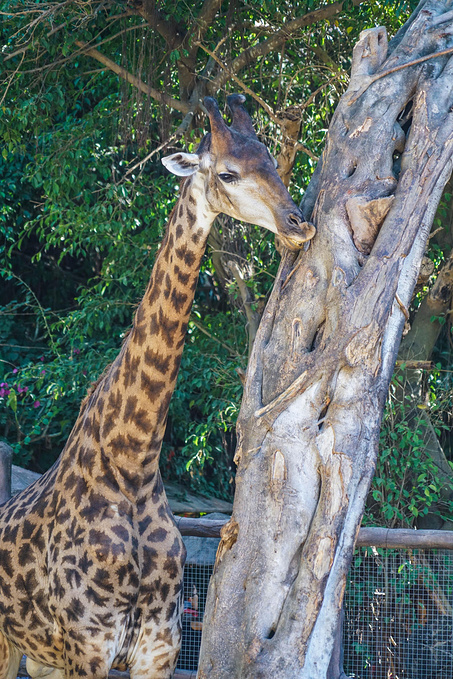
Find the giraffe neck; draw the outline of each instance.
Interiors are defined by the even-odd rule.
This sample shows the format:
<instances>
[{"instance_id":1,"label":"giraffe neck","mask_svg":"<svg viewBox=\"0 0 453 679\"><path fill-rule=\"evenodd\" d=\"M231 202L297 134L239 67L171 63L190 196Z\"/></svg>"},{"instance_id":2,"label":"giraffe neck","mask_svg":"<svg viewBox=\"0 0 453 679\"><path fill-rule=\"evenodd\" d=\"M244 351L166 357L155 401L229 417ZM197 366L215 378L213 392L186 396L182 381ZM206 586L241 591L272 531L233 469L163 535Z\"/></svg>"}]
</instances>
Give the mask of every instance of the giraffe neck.
<instances>
[{"instance_id":1,"label":"giraffe neck","mask_svg":"<svg viewBox=\"0 0 453 679\"><path fill-rule=\"evenodd\" d=\"M88 427L99 444L101 454L113 465L127 495L134 494L155 479L170 400L175 387L189 318L202 258L211 226L216 214L211 212L204 197L202 177L195 175L184 182L182 192L169 220L167 232L157 257L147 289L137 311L133 327L120 353L96 388L80 416L88 419Z\"/></svg>"}]
</instances>

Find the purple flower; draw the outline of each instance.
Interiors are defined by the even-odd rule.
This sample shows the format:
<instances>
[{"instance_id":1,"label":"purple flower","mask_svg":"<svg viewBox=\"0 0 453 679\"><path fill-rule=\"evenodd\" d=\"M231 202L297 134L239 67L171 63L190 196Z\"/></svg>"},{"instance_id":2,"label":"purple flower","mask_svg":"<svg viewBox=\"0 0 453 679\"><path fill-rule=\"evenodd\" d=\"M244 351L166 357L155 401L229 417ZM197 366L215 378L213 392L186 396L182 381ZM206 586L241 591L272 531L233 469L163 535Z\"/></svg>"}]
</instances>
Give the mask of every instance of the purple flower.
<instances>
[{"instance_id":1,"label":"purple flower","mask_svg":"<svg viewBox=\"0 0 453 679\"><path fill-rule=\"evenodd\" d=\"M33 405L34 408L38 408L41 404L40 405L40 401L35 401Z\"/></svg>"},{"instance_id":2,"label":"purple flower","mask_svg":"<svg viewBox=\"0 0 453 679\"><path fill-rule=\"evenodd\" d=\"M80 349L75 348L74 350L73 348L73 353L77 355L81 353L80 350Z\"/></svg>"},{"instance_id":3,"label":"purple flower","mask_svg":"<svg viewBox=\"0 0 453 679\"><path fill-rule=\"evenodd\" d=\"M12 372L14 373L12 374L14 374L18 373L18 369L16 368L14 368Z\"/></svg>"},{"instance_id":4,"label":"purple flower","mask_svg":"<svg viewBox=\"0 0 453 679\"><path fill-rule=\"evenodd\" d=\"M44 356L41 356L40 359L40 361L44 362Z\"/></svg>"},{"instance_id":5,"label":"purple flower","mask_svg":"<svg viewBox=\"0 0 453 679\"><path fill-rule=\"evenodd\" d=\"M20 386L20 384L17 388L19 394L24 393L26 393L28 391L28 387L27 386L23 387Z\"/></svg>"},{"instance_id":6,"label":"purple flower","mask_svg":"<svg viewBox=\"0 0 453 679\"><path fill-rule=\"evenodd\" d=\"M6 397L10 394L10 390L2 388L0 388L0 397Z\"/></svg>"},{"instance_id":7,"label":"purple flower","mask_svg":"<svg viewBox=\"0 0 453 679\"><path fill-rule=\"evenodd\" d=\"M41 370L40 374L43 375L47 374L46 373L46 370L44 369L42 370Z\"/></svg>"}]
</instances>

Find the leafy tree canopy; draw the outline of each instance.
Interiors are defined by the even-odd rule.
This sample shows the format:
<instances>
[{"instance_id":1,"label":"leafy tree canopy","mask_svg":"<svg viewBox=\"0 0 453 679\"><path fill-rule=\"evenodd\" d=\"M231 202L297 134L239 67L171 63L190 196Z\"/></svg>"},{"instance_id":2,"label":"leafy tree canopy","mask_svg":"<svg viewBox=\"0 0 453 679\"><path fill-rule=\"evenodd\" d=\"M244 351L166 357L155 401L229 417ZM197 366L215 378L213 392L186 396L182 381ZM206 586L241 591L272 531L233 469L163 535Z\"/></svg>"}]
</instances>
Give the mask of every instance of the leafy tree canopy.
<instances>
[{"instance_id":1,"label":"leafy tree canopy","mask_svg":"<svg viewBox=\"0 0 453 679\"><path fill-rule=\"evenodd\" d=\"M223 106L227 92L243 91L255 116L257 130L292 180L290 189L297 202L319 158L332 112L347 84L351 52L361 29L382 24L394 34L416 3L397 1L363 2L352 0L335 2L254 0L175 2L146 0L133 2L39 2L15 0L1 5L2 89L0 100L0 218L3 286L0 292L0 435L15 447L16 461L42 471L59 455L87 389L117 352L145 286L178 188L159 162L160 156L182 146L193 151L206 129L202 101L206 93L217 97ZM234 427L249 347L280 259L271 236L256 228L221 220L216 224L202 269L178 385L173 398L162 458L163 476L186 481L199 489L229 498L233 484ZM382 463L397 487L388 489L379 470L370 511L375 522L380 512L387 511L386 522L407 524L438 501L445 483L423 463L407 476L419 479L416 494L398 485L401 446L406 445L411 466L418 443L406 419L409 434L401 437L392 414L392 428L385 429ZM449 457L445 409L437 407L451 387L450 353L444 329L436 349L437 372L430 372L422 402L439 410L436 428ZM429 256L435 265L415 300L414 315L451 250L451 236L434 238ZM444 200L438 226L451 225L450 195ZM436 490L420 499L426 473ZM437 318L448 327L446 309ZM407 493L403 510L398 502ZM444 503L439 512L451 511Z\"/></svg>"}]
</instances>

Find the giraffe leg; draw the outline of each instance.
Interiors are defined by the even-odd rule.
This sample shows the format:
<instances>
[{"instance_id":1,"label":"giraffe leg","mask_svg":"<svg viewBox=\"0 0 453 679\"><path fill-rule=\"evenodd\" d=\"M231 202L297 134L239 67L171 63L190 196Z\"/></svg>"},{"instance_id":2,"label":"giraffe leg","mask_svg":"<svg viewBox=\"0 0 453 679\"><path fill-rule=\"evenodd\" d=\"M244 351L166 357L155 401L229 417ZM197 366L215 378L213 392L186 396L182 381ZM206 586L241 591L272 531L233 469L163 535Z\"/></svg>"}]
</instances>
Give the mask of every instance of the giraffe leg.
<instances>
[{"instance_id":1,"label":"giraffe leg","mask_svg":"<svg viewBox=\"0 0 453 679\"><path fill-rule=\"evenodd\" d=\"M64 679L64 671L60 669L52 668L44 665L40 663L36 662L29 658L27 658L26 669L28 673L32 679Z\"/></svg>"},{"instance_id":2,"label":"giraffe leg","mask_svg":"<svg viewBox=\"0 0 453 679\"><path fill-rule=\"evenodd\" d=\"M130 675L131 679L171 679L175 669L180 649L181 633L181 628L178 620L175 619L172 625L153 626L149 628L144 627L136 649L133 655L133 661L129 664Z\"/></svg>"},{"instance_id":3,"label":"giraffe leg","mask_svg":"<svg viewBox=\"0 0 453 679\"><path fill-rule=\"evenodd\" d=\"M92 672L93 665L89 662L83 663L84 662L79 662L74 665L65 669L64 679L80 679L80 677L89 677L89 679L108 679L109 670L105 668L100 669L98 665Z\"/></svg>"},{"instance_id":4,"label":"giraffe leg","mask_svg":"<svg viewBox=\"0 0 453 679\"><path fill-rule=\"evenodd\" d=\"M63 635L65 669L63 675L64 679L79 679L84 676L87 679L108 679L108 675L115 655L116 644L114 640L107 640L101 635L95 639L91 639L89 634L84 629L76 628L67 628Z\"/></svg>"},{"instance_id":5,"label":"giraffe leg","mask_svg":"<svg viewBox=\"0 0 453 679\"><path fill-rule=\"evenodd\" d=\"M179 654L179 648L174 651L167 650L155 655L146 654L139 658L130 669L130 679L172 679Z\"/></svg>"},{"instance_id":6,"label":"giraffe leg","mask_svg":"<svg viewBox=\"0 0 453 679\"><path fill-rule=\"evenodd\" d=\"M6 639L6 638L0 631L0 679L16 679L19 668L22 653Z\"/></svg>"}]
</instances>

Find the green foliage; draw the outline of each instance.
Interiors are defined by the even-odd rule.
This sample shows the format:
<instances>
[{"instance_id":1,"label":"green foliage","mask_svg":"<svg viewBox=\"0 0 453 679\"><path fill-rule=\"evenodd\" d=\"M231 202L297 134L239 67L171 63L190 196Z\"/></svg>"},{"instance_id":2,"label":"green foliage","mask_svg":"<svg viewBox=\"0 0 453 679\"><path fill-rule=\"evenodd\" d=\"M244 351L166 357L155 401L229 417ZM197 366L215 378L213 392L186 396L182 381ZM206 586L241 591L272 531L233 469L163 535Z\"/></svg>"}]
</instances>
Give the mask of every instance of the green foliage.
<instances>
[{"instance_id":1,"label":"green foliage","mask_svg":"<svg viewBox=\"0 0 453 679\"><path fill-rule=\"evenodd\" d=\"M119 350L149 276L169 212L176 200L176 182L160 166L158 151L182 121L182 116L158 104L90 56L82 54L76 41L88 43L149 86L179 100L191 93L186 73L201 76L209 61L202 48L191 63L191 41L171 47L137 15L124 12L124 2L27 4L18 0L4 3L3 12L12 12L0 26L4 57L3 89L0 101L0 382L0 436L13 444L17 462L42 471L54 461L64 445L86 391ZM246 320L234 282L223 285L209 248L203 264L177 387L171 405L161 461L165 477L185 482L202 491L229 498L233 485L234 428L242 389L236 369L245 369L248 354ZM352 48L362 29L383 23L395 33L414 2L344 3L344 10L334 18L307 25L275 50L248 62L240 72L240 80L277 112L295 105L303 116L302 142L312 154L299 153L291 189L296 202L301 198L323 146L330 119L347 82ZM286 23L325 5L317 0L280 1L225 2L204 36L204 44L228 64L248 48L257 48ZM400 423L383 433L383 458L377 479L390 472L395 480L404 472L401 452L410 460L410 472L420 479L414 497L406 498L397 481L376 481L374 521L380 506L387 521L409 522L429 505L426 487L433 498L439 495L435 473L421 458L419 442ZM256 228L242 226L228 234L232 251L243 266L256 311L263 309L279 260L272 237ZM203 6L202 0L192 3L161 1L161 16L184 35ZM256 101L248 98L261 136L275 156L279 152L282 134ZM203 120L197 116L185 138L186 146L193 151L205 130ZM222 106L227 92L239 89L237 83L229 82L216 93ZM153 152L151 160L138 165Z\"/></svg>"},{"instance_id":2,"label":"green foliage","mask_svg":"<svg viewBox=\"0 0 453 679\"><path fill-rule=\"evenodd\" d=\"M246 340L243 323L237 313L227 312L204 317L203 328L209 332L208 337L194 325L190 324L177 385L170 409L170 415L166 438L185 442L179 454L175 456L173 473L178 479L190 477L192 486L203 492L225 497L230 494L234 476L232 461L235 439L234 430L243 388L235 368L246 368L246 357L227 350L229 346L246 347ZM167 460L173 449L166 441L163 449L168 451ZM222 336L222 344L217 340Z\"/></svg>"},{"instance_id":3,"label":"green foliage","mask_svg":"<svg viewBox=\"0 0 453 679\"><path fill-rule=\"evenodd\" d=\"M442 440L442 432L448 433L450 428L445 420L450 414L453 392L451 379L446 382L439 363L436 371L429 374L428 381L427 400L420 402L418 395L414 396L406 382L406 373L403 367L394 374L381 430L380 450L364 522L369 525L384 525L390 527L416 527L418 519L430 513L450 521L453 516L453 473L450 477L438 467L439 463L430 454L431 448Z\"/></svg>"},{"instance_id":4,"label":"green foliage","mask_svg":"<svg viewBox=\"0 0 453 679\"><path fill-rule=\"evenodd\" d=\"M43 472L52 464L55 458L55 449L62 449L71 430L81 401L85 395L90 383L89 374L95 375L99 368L99 355L90 344L86 343L82 350L76 349L69 353L53 355L48 351L36 361L30 361L19 368L15 368L4 378L0 390L0 425L4 431L8 432L8 439L14 450L16 463L27 466L33 458L35 468ZM100 360L114 356L116 349L110 349L103 352Z\"/></svg>"}]
</instances>

